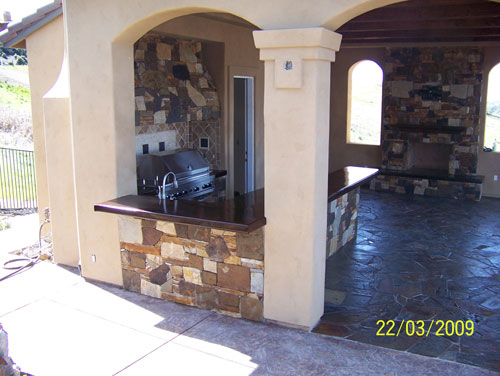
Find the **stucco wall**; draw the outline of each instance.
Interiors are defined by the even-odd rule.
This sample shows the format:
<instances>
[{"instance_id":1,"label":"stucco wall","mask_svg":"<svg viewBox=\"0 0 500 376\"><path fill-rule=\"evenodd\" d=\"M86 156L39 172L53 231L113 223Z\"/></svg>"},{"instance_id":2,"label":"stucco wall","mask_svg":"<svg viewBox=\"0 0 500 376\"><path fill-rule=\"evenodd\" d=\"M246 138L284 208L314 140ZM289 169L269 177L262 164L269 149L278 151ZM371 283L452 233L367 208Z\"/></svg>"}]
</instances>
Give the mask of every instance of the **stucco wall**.
<instances>
[{"instance_id":1,"label":"stucco wall","mask_svg":"<svg viewBox=\"0 0 500 376\"><path fill-rule=\"evenodd\" d=\"M500 153L496 152L482 152L482 143L484 139L484 131L486 107L487 81L489 72L496 64L500 63L500 49L497 47L489 47L484 49L483 76L483 81L481 97L483 99L481 104L480 115L480 149L478 159L478 174L486 176L483 185L483 196L496 197L500 197L500 180L494 181L492 176L496 175L500 178Z\"/></svg>"},{"instance_id":2,"label":"stucco wall","mask_svg":"<svg viewBox=\"0 0 500 376\"><path fill-rule=\"evenodd\" d=\"M342 48L337 54L336 60L332 65L331 78L330 135L329 162L329 171L331 172L349 165L373 167L379 167L381 163L381 149L380 145L366 145L347 143L348 78L349 69L356 63L363 60L371 60L376 62L383 70L384 54L384 48Z\"/></svg>"},{"instance_id":3,"label":"stucco wall","mask_svg":"<svg viewBox=\"0 0 500 376\"><path fill-rule=\"evenodd\" d=\"M59 16L54 20L32 34L27 38L26 45L29 56L29 74L34 144L38 205L40 216L44 215L42 209L49 206L49 198L47 177L46 150L42 96L53 86L60 72L64 54L63 17ZM50 227L45 225L44 230L49 231Z\"/></svg>"},{"instance_id":4,"label":"stucco wall","mask_svg":"<svg viewBox=\"0 0 500 376\"><path fill-rule=\"evenodd\" d=\"M299 0L254 1L250 0L146 0L139 2L132 0L68 0L63 2L68 51L71 115L78 238L83 276L122 285L117 220L115 216L93 212L93 204L136 192L135 153L129 153L135 147L133 75L133 43L152 28L177 17L198 12L220 11L238 15L262 29L287 29L324 26L335 29L349 19L374 8L396 2L392 0L315 1L314 6ZM309 327L315 324L323 312L324 254L327 168L329 108L329 79L323 86L322 78L329 76L329 64L306 61L304 65L304 81L308 87L298 90L266 89L266 129L273 140L266 140L266 215L269 225L265 230L265 238L275 241L265 245L284 255L293 249L294 257L276 257L273 278L267 285L272 286L268 314L274 319ZM310 46L308 38L295 37L292 44L279 33L272 33L268 46L303 48L306 55L318 45ZM286 270L286 276L295 275L294 271L308 270L297 282L297 296L289 302L290 283L279 281L283 273L279 269ZM266 63L266 82L272 81L273 61ZM307 182L294 187L296 175ZM294 201L292 216L284 207ZM294 188L285 195L281 187L289 185ZM289 155L292 159L285 166L281 161ZM309 197L302 199L306 183ZM307 174L299 173L298 165L302 165ZM100 57L97 65L89 62L95 57ZM288 130L286 137L282 137L284 130ZM302 29L296 33L304 36Z\"/></svg>"}]
</instances>

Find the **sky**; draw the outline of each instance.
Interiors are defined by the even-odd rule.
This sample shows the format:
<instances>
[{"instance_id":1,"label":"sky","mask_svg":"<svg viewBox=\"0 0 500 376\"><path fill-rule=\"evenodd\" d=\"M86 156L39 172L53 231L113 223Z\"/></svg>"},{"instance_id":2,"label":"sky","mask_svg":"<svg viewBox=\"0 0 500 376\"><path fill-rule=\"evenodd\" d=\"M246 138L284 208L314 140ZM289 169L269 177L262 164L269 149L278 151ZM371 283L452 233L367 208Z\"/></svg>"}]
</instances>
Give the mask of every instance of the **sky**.
<instances>
[{"instance_id":1,"label":"sky","mask_svg":"<svg viewBox=\"0 0 500 376\"><path fill-rule=\"evenodd\" d=\"M363 84L368 85L375 85L381 83L383 79L383 72L379 65L371 60L365 60L358 63L354 69L356 75Z\"/></svg>"},{"instance_id":2,"label":"sky","mask_svg":"<svg viewBox=\"0 0 500 376\"><path fill-rule=\"evenodd\" d=\"M487 97L489 101L500 101L500 64L498 64L490 71L488 80L488 90Z\"/></svg>"},{"instance_id":3,"label":"sky","mask_svg":"<svg viewBox=\"0 0 500 376\"><path fill-rule=\"evenodd\" d=\"M52 2L52 0L0 0L0 17L5 10L11 12L12 24L16 23L22 20L22 18L27 16L36 12L37 9L42 7Z\"/></svg>"}]
</instances>

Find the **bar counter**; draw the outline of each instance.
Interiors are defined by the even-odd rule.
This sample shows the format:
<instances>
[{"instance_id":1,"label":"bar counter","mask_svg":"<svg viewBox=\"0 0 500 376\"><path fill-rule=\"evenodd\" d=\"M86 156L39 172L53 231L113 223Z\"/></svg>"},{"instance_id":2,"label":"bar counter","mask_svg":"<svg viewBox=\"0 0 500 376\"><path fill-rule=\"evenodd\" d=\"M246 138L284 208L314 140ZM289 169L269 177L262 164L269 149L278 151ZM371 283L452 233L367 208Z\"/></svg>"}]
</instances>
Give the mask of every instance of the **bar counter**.
<instances>
[{"instance_id":1,"label":"bar counter","mask_svg":"<svg viewBox=\"0 0 500 376\"><path fill-rule=\"evenodd\" d=\"M258 321L263 321L264 281L265 267L264 226L267 222L264 213L264 188L251 193L218 202L203 202L191 200L161 200L156 197L129 195L95 205L95 211L118 214L121 265L124 289L145 295L210 310L235 317ZM328 256L353 240L356 234L359 185L373 177L379 170L354 167L347 167L329 175L328 204L327 252Z\"/></svg>"},{"instance_id":2,"label":"bar counter","mask_svg":"<svg viewBox=\"0 0 500 376\"><path fill-rule=\"evenodd\" d=\"M224 230L249 233L265 225L266 221L264 214L264 188L244 195L218 202L211 203L188 200L161 200L156 197L132 195L125 196L94 205L94 210L98 212L105 212L140 218L156 220L214 228ZM378 169L349 166L329 174L328 179L328 202L333 200L355 189L378 174Z\"/></svg>"}]
</instances>

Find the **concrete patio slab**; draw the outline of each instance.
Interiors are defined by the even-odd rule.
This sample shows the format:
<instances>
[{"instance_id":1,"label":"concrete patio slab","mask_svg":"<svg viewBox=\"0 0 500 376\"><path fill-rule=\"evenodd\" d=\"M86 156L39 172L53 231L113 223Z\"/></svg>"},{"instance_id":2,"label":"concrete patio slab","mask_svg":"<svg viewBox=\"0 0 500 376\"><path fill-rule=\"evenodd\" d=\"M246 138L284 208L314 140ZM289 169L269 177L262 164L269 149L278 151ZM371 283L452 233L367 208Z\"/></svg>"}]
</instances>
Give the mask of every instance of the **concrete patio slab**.
<instances>
[{"instance_id":1,"label":"concrete patio slab","mask_svg":"<svg viewBox=\"0 0 500 376\"><path fill-rule=\"evenodd\" d=\"M0 231L0 254L8 253L14 251L28 247L38 243L38 238L39 218L37 213L33 213L35 214L21 215L7 218L10 224L10 228Z\"/></svg>"},{"instance_id":2,"label":"concrete patio slab","mask_svg":"<svg viewBox=\"0 0 500 376\"><path fill-rule=\"evenodd\" d=\"M1 318L4 328L9 334L9 346L10 356L21 366L23 371L39 376L46 375L111 375L124 368L134 360L147 354L164 343L162 340L123 326L71 308L49 300L43 299L19 309L6 315Z\"/></svg>"},{"instance_id":3,"label":"concrete patio slab","mask_svg":"<svg viewBox=\"0 0 500 376\"><path fill-rule=\"evenodd\" d=\"M80 283L69 289L62 290L52 296L52 300L95 316L164 340L169 340L200 322L210 315L216 315L212 312L179 304L167 305L157 304L157 300L146 296L126 291L122 289L107 285L104 289L98 286L103 284Z\"/></svg>"},{"instance_id":4,"label":"concrete patio slab","mask_svg":"<svg viewBox=\"0 0 500 376\"><path fill-rule=\"evenodd\" d=\"M84 281L81 277L62 268L47 262L38 263L34 268L24 271L13 277L0 282L0 295L1 299L0 310L0 317L16 309L42 298L47 297L71 286ZM0 258L0 269L5 272L1 267L7 258Z\"/></svg>"},{"instance_id":5,"label":"concrete patio slab","mask_svg":"<svg viewBox=\"0 0 500 376\"><path fill-rule=\"evenodd\" d=\"M254 364L260 365L252 375L424 375L486 375L491 373L477 369L472 369L461 364L448 362L439 363L430 358L414 355L341 339L319 335L315 336L308 332L285 328L273 325L255 323L223 316L216 315L208 318L172 341L172 343L179 344L216 356L250 366Z\"/></svg>"},{"instance_id":6,"label":"concrete patio slab","mask_svg":"<svg viewBox=\"0 0 500 376\"><path fill-rule=\"evenodd\" d=\"M455 375L495 375L493 372L470 366L307 332L233 318L140 295L104 284L86 282L75 273L47 262L41 262L31 269L0 283L1 308L0 321L9 335L10 355L23 371L37 376L80 375L145 375L149 374L260 375Z\"/></svg>"},{"instance_id":7,"label":"concrete patio slab","mask_svg":"<svg viewBox=\"0 0 500 376\"><path fill-rule=\"evenodd\" d=\"M253 367L248 366L186 347L171 343L168 343L123 371L117 374L120 376L125 376L155 374L165 374L194 375L199 374L210 375L215 374L219 375L238 376L252 375L258 364L253 364Z\"/></svg>"}]
</instances>

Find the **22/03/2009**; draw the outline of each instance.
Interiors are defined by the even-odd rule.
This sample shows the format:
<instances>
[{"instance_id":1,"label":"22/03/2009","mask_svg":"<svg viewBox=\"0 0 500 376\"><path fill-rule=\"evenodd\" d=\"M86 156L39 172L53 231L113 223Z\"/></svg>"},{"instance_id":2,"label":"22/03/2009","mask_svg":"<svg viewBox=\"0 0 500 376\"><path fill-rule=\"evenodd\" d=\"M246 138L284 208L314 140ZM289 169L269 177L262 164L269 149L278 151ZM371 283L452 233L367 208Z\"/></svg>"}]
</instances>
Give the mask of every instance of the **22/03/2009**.
<instances>
[{"instance_id":1,"label":"22/03/2009","mask_svg":"<svg viewBox=\"0 0 500 376\"><path fill-rule=\"evenodd\" d=\"M401 334L405 334L408 336L428 336L429 334L433 334L437 336L450 336L454 335L461 336L465 335L470 337L474 332L474 322L470 320L465 321L459 320L455 321L449 320L446 321L440 320L425 321L421 320L416 321L410 320L403 320L397 324L394 320L378 320L376 325L381 327L377 331L376 336L398 336ZM435 331L431 332L432 327L435 327ZM404 331L402 330L404 326Z\"/></svg>"}]
</instances>

